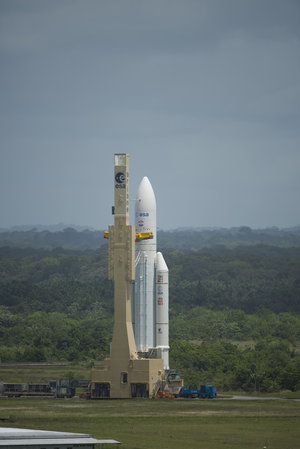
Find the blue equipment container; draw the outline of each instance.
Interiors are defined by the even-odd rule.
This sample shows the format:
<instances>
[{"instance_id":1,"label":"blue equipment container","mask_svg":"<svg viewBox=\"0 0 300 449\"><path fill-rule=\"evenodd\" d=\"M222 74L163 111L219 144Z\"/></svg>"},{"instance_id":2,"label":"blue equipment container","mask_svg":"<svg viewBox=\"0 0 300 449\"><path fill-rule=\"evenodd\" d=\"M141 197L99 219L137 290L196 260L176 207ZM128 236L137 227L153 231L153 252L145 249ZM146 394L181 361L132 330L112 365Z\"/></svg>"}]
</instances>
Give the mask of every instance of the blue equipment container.
<instances>
[{"instance_id":1,"label":"blue equipment container","mask_svg":"<svg viewBox=\"0 0 300 449\"><path fill-rule=\"evenodd\" d=\"M206 398L213 399L217 397L217 390L215 386L211 385L201 385L200 389L189 389L184 386L181 389L178 395L174 395L177 397L192 398Z\"/></svg>"}]
</instances>

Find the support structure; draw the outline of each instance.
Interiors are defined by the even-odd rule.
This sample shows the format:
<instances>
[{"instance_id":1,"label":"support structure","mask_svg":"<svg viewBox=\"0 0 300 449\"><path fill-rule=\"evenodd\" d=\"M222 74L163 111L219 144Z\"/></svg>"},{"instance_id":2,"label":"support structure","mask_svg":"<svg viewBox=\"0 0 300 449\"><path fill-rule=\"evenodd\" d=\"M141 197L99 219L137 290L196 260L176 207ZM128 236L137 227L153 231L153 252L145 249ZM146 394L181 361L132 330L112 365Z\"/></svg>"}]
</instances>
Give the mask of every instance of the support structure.
<instances>
[{"instance_id":1,"label":"support structure","mask_svg":"<svg viewBox=\"0 0 300 449\"><path fill-rule=\"evenodd\" d=\"M92 370L91 387L91 398L115 398L150 397L164 375L163 359L144 359L138 358L132 323L132 311L131 300L132 284L135 278L135 247L136 231L129 223L129 154L114 154L114 225L109 227L109 279L114 280L114 324L113 337L110 358L105 360L103 370L96 369Z\"/></svg>"}]
</instances>

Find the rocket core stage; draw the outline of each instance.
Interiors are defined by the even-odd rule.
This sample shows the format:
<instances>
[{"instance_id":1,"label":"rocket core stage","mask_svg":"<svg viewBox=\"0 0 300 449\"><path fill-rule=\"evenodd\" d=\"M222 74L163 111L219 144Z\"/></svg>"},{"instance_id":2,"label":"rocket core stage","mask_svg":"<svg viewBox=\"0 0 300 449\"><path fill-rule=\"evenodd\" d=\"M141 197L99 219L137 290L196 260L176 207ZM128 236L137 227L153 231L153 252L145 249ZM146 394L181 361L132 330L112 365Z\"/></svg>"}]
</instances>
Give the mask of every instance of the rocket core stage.
<instances>
[{"instance_id":1,"label":"rocket core stage","mask_svg":"<svg viewBox=\"0 0 300 449\"><path fill-rule=\"evenodd\" d=\"M138 240L135 247L136 258L135 267L136 272L135 281L135 291L133 305L133 324L137 351L141 353L150 353L155 349L157 357L164 360L164 369L169 369L168 316L168 268L161 253L157 253L156 205L156 201L153 189L148 178L144 177L139 186L135 203L135 226L136 234L145 233L149 233L154 237L150 239Z\"/></svg>"}]
</instances>

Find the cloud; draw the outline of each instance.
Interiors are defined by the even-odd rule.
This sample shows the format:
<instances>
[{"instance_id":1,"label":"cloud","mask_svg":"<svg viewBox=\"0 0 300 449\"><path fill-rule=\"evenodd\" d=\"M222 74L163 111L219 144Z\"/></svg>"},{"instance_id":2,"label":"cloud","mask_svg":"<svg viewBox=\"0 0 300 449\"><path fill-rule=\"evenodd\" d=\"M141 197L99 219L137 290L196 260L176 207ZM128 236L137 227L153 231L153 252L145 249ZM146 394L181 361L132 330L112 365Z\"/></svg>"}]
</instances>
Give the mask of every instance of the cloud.
<instances>
[{"instance_id":1,"label":"cloud","mask_svg":"<svg viewBox=\"0 0 300 449\"><path fill-rule=\"evenodd\" d=\"M141 177L147 174L156 190L163 228L187 225L281 224L283 219L290 225L300 223L300 216L294 206L300 185L296 175L299 165L299 85L300 7L298 1L190 0L113 0L26 0L0 0L0 14L1 102L0 106L1 148L0 180L2 190L7 193L0 203L5 221L11 224L31 222L64 221L106 226L102 211L109 210L112 200L111 182L112 156L114 152L130 152L133 196ZM178 215L178 203L183 210Z\"/></svg>"}]
</instances>

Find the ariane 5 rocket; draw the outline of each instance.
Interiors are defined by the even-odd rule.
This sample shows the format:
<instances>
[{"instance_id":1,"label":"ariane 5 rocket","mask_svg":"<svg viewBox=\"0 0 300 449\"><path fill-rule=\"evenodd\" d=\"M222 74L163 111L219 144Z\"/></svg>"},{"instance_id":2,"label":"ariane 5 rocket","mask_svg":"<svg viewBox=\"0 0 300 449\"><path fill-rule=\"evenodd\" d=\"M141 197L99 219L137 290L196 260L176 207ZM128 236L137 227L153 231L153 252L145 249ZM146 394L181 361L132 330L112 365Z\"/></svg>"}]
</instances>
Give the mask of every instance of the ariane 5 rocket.
<instances>
[{"instance_id":1,"label":"ariane 5 rocket","mask_svg":"<svg viewBox=\"0 0 300 449\"><path fill-rule=\"evenodd\" d=\"M168 282L168 268L161 253L157 251L156 205L156 201L154 191L148 178L144 177L139 185L135 202L135 221L136 235L143 233L151 233L151 238L138 240L136 242L135 252L136 256L135 265L135 286L133 306L133 324L137 351L149 356L156 353L157 358L163 359L164 363L164 369L169 369L169 316L168 293L169 289Z\"/></svg>"}]
</instances>

